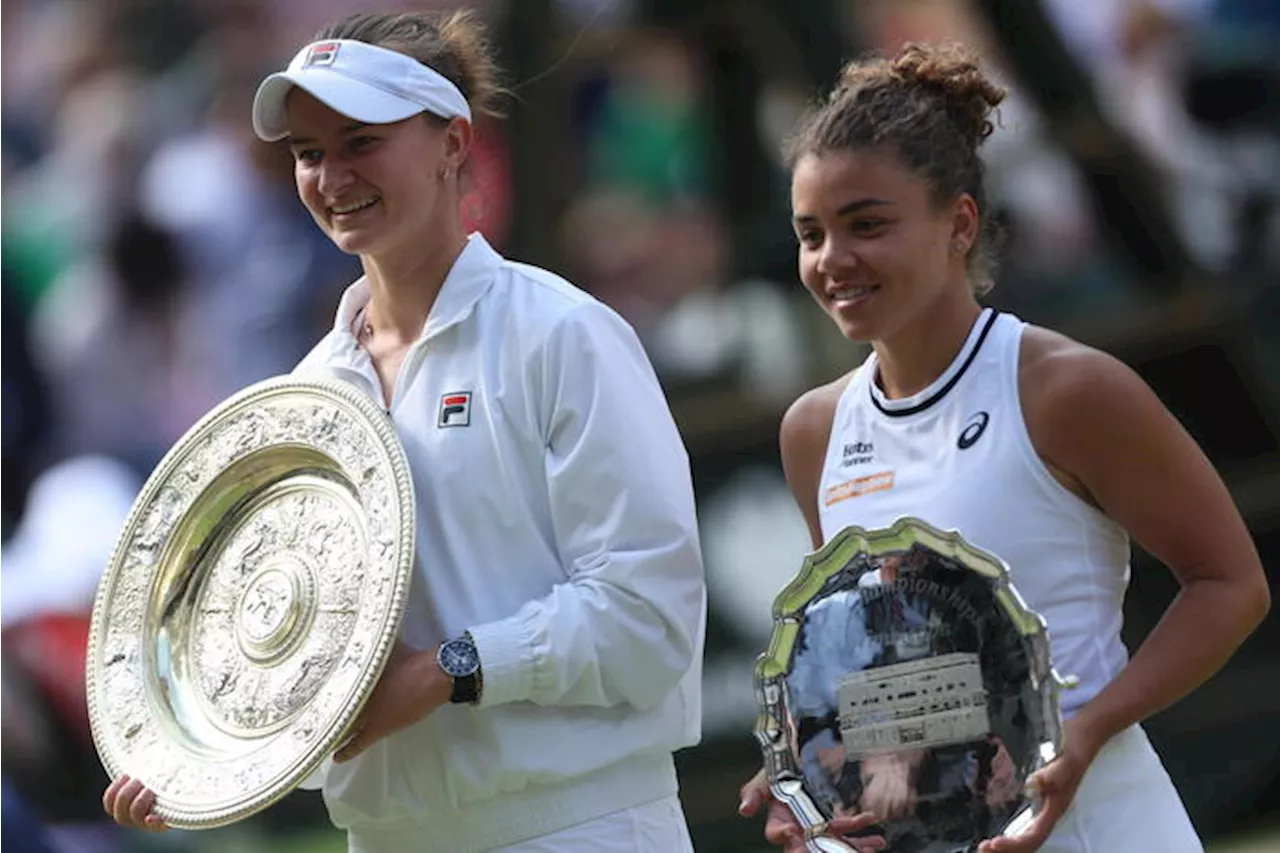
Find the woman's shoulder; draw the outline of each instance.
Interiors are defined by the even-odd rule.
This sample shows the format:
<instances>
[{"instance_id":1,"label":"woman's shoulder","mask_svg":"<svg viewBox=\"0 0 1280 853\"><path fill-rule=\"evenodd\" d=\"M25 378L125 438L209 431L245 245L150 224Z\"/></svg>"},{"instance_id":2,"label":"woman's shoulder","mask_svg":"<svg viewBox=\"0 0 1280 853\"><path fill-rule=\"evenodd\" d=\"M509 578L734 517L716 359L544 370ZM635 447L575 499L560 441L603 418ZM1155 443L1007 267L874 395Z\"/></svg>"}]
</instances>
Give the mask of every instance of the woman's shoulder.
<instances>
[{"instance_id":1,"label":"woman's shoulder","mask_svg":"<svg viewBox=\"0 0 1280 853\"><path fill-rule=\"evenodd\" d=\"M647 353L634 327L613 308L550 270L510 260L504 261L482 313L479 346L492 353L505 370L520 373L531 386L545 391L563 384L567 376L570 383L588 383L592 375L621 376L638 367L646 374L654 373Z\"/></svg>"},{"instance_id":2,"label":"woman's shoulder","mask_svg":"<svg viewBox=\"0 0 1280 853\"><path fill-rule=\"evenodd\" d=\"M1116 357L1057 332L1029 325L1023 335L1019 353L1018 386L1023 416L1034 447L1047 462L1076 476L1116 451L1117 438L1136 430L1155 429L1166 419L1166 411L1156 395L1136 371Z\"/></svg>"},{"instance_id":3,"label":"woman's shoulder","mask_svg":"<svg viewBox=\"0 0 1280 853\"><path fill-rule=\"evenodd\" d=\"M505 258L502 267L502 275L507 285L503 298L526 309L533 309L552 316L562 316L583 305L599 302L595 297L559 274L548 269L531 264Z\"/></svg>"},{"instance_id":4,"label":"woman's shoulder","mask_svg":"<svg viewBox=\"0 0 1280 853\"><path fill-rule=\"evenodd\" d=\"M503 263L502 288L499 299L509 318L522 332L522 336L539 342L570 331L577 326L620 325L630 330L630 325L607 304L555 272L526 263L508 260Z\"/></svg>"},{"instance_id":5,"label":"woman's shoulder","mask_svg":"<svg viewBox=\"0 0 1280 853\"><path fill-rule=\"evenodd\" d=\"M1100 351L1086 345L1056 330L1028 323L1024 328L1021 339L1019 357L1019 373L1059 369L1066 360L1093 357L1089 354L1102 355Z\"/></svg>"},{"instance_id":6,"label":"woman's shoulder","mask_svg":"<svg viewBox=\"0 0 1280 853\"><path fill-rule=\"evenodd\" d=\"M808 390L794 401L783 415L780 428L780 440L784 454L793 448L804 447L826 447L835 414L842 396L859 369L855 368L835 380Z\"/></svg>"},{"instance_id":7,"label":"woman's shoulder","mask_svg":"<svg viewBox=\"0 0 1280 853\"><path fill-rule=\"evenodd\" d=\"M1058 408L1087 402L1092 398L1097 403L1103 403L1112 396L1125 394L1145 385L1135 371L1116 357L1053 330L1028 324L1023 333L1019 350L1018 380L1024 405Z\"/></svg>"}]
</instances>

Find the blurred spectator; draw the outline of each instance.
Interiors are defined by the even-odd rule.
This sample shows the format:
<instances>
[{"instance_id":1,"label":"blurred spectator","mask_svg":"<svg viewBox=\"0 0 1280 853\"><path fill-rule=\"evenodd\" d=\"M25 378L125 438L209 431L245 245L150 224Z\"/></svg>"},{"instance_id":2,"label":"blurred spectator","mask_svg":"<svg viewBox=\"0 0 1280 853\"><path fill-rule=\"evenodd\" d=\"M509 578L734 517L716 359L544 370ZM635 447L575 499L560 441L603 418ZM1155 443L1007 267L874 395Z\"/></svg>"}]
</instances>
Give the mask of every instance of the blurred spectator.
<instances>
[{"instance_id":1,"label":"blurred spectator","mask_svg":"<svg viewBox=\"0 0 1280 853\"><path fill-rule=\"evenodd\" d=\"M636 33L615 59L609 77L608 88L588 129L588 182L593 185L627 189L658 205L706 198L711 189L710 158L711 131L699 60L693 49L674 33L662 31Z\"/></svg>"},{"instance_id":2,"label":"blurred spectator","mask_svg":"<svg viewBox=\"0 0 1280 853\"><path fill-rule=\"evenodd\" d=\"M32 486L26 512L0 553L0 584L4 585L0 602L0 628L6 630L53 613L73 613L87 618L98 584L142 480L122 462L104 456L82 456L62 461L42 473ZM69 712L83 706L84 697L73 687L65 695Z\"/></svg>"},{"instance_id":3,"label":"blurred spectator","mask_svg":"<svg viewBox=\"0 0 1280 853\"><path fill-rule=\"evenodd\" d=\"M49 403L44 380L38 373L32 358L27 327L27 313L18 301L10 267L4 262L0 280L0 342L2 374L2 409L3 460L0 469L2 500L2 537L6 540L23 511L31 482L43 461L42 456L47 447L46 435L50 425Z\"/></svg>"},{"instance_id":4,"label":"blurred spectator","mask_svg":"<svg viewBox=\"0 0 1280 853\"><path fill-rule=\"evenodd\" d=\"M23 304L33 306L60 275L98 245L115 220L115 211L128 202L142 153L144 107L138 76L125 64L117 44L111 39L107 6L64 0L31 12L31 36L35 49L22 51L10 67L16 77L29 81L30 89L6 93L5 121L27 128L29 148L23 158L35 157L26 169L9 171L5 176L3 234L6 257L21 276Z\"/></svg>"},{"instance_id":5,"label":"blurred spectator","mask_svg":"<svg viewBox=\"0 0 1280 853\"><path fill-rule=\"evenodd\" d=\"M582 189L570 206L561 230L565 253L574 275L594 294L614 307L636 327L665 383L675 386L725 379L765 393L782 386L788 394L799 373L794 319L774 287L729 285L728 230L713 200L711 105L707 98L702 57L690 40L673 31L643 29L625 34L623 50L610 55L601 73L586 76L578 88L585 162Z\"/></svg>"},{"instance_id":6,"label":"blurred spectator","mask_svg":"<svg viewBox=\"0 0 1280 853\"><path fill-rule=\"evenodd\" d=\"M4 849L13 853L53 853L45 840L45 830L38 816L34 813L26 799L6 774L0 781L3 786L3 799L0 805L0 840L3 844ZM5 737L21 733L6 730Z\"/></svg>"},{"instance_id":7,"label":"blurred spectator","mask_svg":"<svg viewBox=\"0 0 1280 853\"><path fill-rule=\"evenodd\" d=\"M235 79L224 83L203 127L165 142L143 172L140 191L142 209L177 237L190 270L191 296L181 318L181 332L195 364L202 365L214 401L259 380L289 371L307 351L318 330L326 324L342 288L359 275L359 262L333 248L298 201L292 185L292 158L284 144L269 145L255 139L247 122L254 89L250 81Z\"/></svg>"},{"instance_id":8,"label":"blurred spectator","mask_svg":"<svg viewBox=\"0 0 1280 853\"><path fill-rule=\"evenodd\" d=\"M1280 4L1263 0L1215 0L1205 25L1190 35L1189 54L1182 83L1190 117L1224 149L1224 157L1236 168L1238 189L1229 224L1237 230L1232 272L1265 285L1280 274Z\"/></svg>"},{"instance_id":9,"label":"blurred spectator","mask_svg":"<svg viewBox=\"0 0 1280 853\"><path fill-rule=\"evenodd\" d=\"M1186 82L1205 34L1214 30L1216 19L1244 14L1248 3L1213 0L1103 0L1093 3L1047 0L1046 8L1084 70L1091 73L1104 115L1137 143L1162 176L1162 183L1182 240L1198 262L1216 271L1225 271L1242 249L1237 213L1259 179L1275 185L1276 164L1280 161L1274 139L1260 147L1251 146L1247 154L1191 118ZM1237 51L1250 40L1236 40ZM1261 158L1262 168L1250 167Z\"/></svg>"},{"instance_id":10,"label":"blurred spectator","mask_svg":"<svg viewBox=\"0 0 1280 853\"><path fill-rule=\"evenodd\" d=\"M107 780L90 737L84 678L89 620L97 586L140 483L136 475L120 462L106 457L81 457L58 464L41 475L32 486L26 514L0 555L0 628L3 632L3 772L30 811L46 825L43 836L54 851L112 850L117 834L100 810L99 795Z\"/></svg>"},{"instance_id":11,"label":"blurred spectator","mask_svg":"<svg viewBox=\"0 0 1280 853\"><path fill-rule=\"evenodd\" d=\"M37 307L33 332L42 369L50 381L55 406L54 453L59 456L101 452L124 460L145 475L186 428L215 401L194 372L186 369L178 323L185 272L172 237L135 210L126 212L107 239L103 252L91 254L60 277Z\"/></svg>"}]
</instances>

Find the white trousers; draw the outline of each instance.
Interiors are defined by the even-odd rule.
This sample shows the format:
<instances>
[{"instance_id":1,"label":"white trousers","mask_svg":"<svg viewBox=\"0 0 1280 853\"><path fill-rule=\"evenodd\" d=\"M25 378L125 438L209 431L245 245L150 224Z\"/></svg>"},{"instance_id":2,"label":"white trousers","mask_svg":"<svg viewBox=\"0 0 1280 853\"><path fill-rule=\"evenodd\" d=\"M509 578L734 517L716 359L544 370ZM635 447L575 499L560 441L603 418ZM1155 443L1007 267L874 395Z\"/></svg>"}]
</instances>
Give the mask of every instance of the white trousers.
<instances>
[{"instance_id":1,"label":"white trousers","mask_svg":"<svg viewBox=\"0 0 1280 853\"><path fill-rule=\"evenodd\" d=\"M487 853L694 853L680 801L676 795L631 808L623 810L556 832L492 850ZM412 846L413 853L452 853L432 846L428 835ZM349 853L392 853L391 850L375 850L351 837ZM401 848L394 853L404 853Z\"/></svg>"},{"instance_id":2,"label":"white trousers","mask_svg":"<svg viewBox=\"0 0 1280 853\"><path fill-rule=\"evenodd\" d=\"M1203 853L1204 848L1166 771L1141 727L1134 726L1119 734L1102 749L1087 772L1072 803L1039 853Z\"/></svg>"}]
</instances>

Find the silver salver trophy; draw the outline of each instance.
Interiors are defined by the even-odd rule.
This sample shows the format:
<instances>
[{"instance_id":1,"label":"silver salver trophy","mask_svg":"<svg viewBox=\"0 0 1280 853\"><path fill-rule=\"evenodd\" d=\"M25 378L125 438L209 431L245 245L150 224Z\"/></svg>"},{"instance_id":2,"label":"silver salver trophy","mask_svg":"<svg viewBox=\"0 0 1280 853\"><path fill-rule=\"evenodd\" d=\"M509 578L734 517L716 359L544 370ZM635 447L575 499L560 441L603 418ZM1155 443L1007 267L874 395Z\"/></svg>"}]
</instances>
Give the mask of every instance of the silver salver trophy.
<instances>
[{"instance_id":1,"label":"silver salver trophy","mask_svg":"<svg viewBox=\"0 0 1280 853\"><path fill-rule=\"evenodd\" d=\"M410 589L414 548L414 492L407 460L389 418L368 395L346 382L279 378L254 385L213 409L168 452L137 496L98 590L92 615L86 673L88 707L95 746L109 774L138 777L157 794L154 812L170 826L199 830L235 822L266 808L293 790L341 745L374 687L394 647Z\"/></svg>"},{"instance_id":2,"label":"silver salver trophy","mask_svg":"<svg viewBox=\"0 0 1280 853\"><path fill-rule=\"evenodd\" d=\"M895 779L894 812L866 833L883 837L892 853L967 853L988 837L1016 833L1030 821L1035 805L1025 785L1028 776L1059 754L1063 730L1058 691L1073 681L1060 679L1051 666L1045 622L1028 608L1010 582L1007 568L999 559L915 518L904 518L885 530L847 528L806 559L799 574L775 599L771 643L756 665L756 691L760 711L755 730L773 795L789 806L804 829L810 853L840 853L858 848L823 833L830 818L868 811L885 779Z\"/></svg>"}]
</instances>

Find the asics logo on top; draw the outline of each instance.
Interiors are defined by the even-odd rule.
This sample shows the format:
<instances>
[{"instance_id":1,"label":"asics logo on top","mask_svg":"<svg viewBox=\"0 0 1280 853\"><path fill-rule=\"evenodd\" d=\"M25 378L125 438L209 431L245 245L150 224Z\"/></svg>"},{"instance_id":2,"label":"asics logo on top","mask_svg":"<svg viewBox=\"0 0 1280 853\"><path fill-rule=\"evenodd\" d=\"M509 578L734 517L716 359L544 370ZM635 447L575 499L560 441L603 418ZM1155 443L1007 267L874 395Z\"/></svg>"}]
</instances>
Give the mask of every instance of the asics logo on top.
<instances>
[{"instance_id":1,"label":"asics logo on top","mask_svg":"<svg viewBox=\"0 0 1280 853\"><path fill-rule=\"evenodd\" d=\"M986 429L990 419L989 413L980 410L970 418L960 435L957 442L958 448L962 450L967 449L977 442Z\"/></svg>"}]
</instances>

